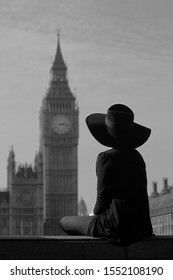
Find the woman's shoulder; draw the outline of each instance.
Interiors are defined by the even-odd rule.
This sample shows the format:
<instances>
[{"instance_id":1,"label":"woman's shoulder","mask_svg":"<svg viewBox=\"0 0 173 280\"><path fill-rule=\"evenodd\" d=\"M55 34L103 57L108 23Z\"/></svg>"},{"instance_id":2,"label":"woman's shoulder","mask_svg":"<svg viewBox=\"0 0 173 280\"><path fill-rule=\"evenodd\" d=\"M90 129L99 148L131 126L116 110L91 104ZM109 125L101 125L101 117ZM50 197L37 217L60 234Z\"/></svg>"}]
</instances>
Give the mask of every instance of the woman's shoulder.
<instances>
[{"instance_id":1,"label":"woman's shoulder","mask_svg":"<svg viewBox=\"0 0 173 280\"><path fill-rule=\"evenodd\" d=\"M98 154L98 158L101 159L108 159L112 157L114 155L119 153L118 150L114 149L109 149L107 150L106 150Z\"/></svg>"},{"instance_id":2,"label":"woman's shoulder","mask_svg":"<svg viewBox=\"0 0 173 280\"><path fill-rule=\"evenodd\" d=\"M109 153L109 150L105 150L107 151L104 151L98 154L97 159L97 166L103 166L104 168L109 166L110 165L112 160Z\"/></svg>"},{"instance_id":3,"label":"woman's shoulder","mask_svg":"<svg viewBox=\"0 0 173 280\"><path fill-rule=\"evenodd\" d=\"M109 149L102 152L98 155L98 159L101 160L114 161L123 160L121 159L140 161L144 161L142 155L135 149L124 150L116 149Z\"/></svg>"},{"instance_id":4,"label":"woman's shoulder","mask_svg":"<svg viewBox=\"0 0 173 280\"><path fill-rule=\"evenodd\" d=\"M106 150L98 154L97 161L97 162L108 163L108 162L111 163L113 161L118 160L118 159L120 155L120 154L119 150L115 149L108 149L110 150Z\"/></svg>"}]
</instances>

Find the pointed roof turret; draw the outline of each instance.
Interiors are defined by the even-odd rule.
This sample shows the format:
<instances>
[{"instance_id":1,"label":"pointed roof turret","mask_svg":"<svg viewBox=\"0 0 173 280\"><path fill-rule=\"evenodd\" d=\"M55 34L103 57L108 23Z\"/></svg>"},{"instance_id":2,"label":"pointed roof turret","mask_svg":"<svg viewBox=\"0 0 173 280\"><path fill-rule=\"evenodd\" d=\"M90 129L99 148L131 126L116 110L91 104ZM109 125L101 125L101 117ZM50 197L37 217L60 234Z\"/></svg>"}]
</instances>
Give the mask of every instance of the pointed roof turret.
<instances>
[{"instance_id":1,"label":"pointed roof turret","mask_svg":"<svg viewBox=\"0 0 173 280\"><path fill-rule=\"evenodd\" d=\"M56 53L52 68L52 69L56 69L67 70L66 64L65 63L61 52L60 41L60 34L58 31L58 40Z\"/></svg>"},{"instance_id":2,"label":"pointed roof turret","mask_svg":"<svg viewBox=\"0 0 173 280\"><path fill-rule=\"evenodd\" d=\"M8 161L14 161L15 159L15 154L14 153L13 146L11 146L11 148L9 152Z\"/></svg>"},{"instance_id":3,"label":"pointed roof turret","mask_svg":"<svg viewBox=\"0 0 173 280\"><path fill-rule=\"evenodd\" d=\"M61 52L60 41L60 36L58 32L58 39L56 52L53 64L50 71L51 77L48 90L46 96L44 101L43 99L43 107L41 108L46 108L47 98L50 97L54 98L58 96L59 97L67 98L67 96L70 98L74 99L73 93L72 93L68 84L67 69L67 67L65 63Z\"/></svg>"},{"instance_id":4,"label":"pointed roof turret","mask_svg":"<svg viewBox=\"0 0 173 280\"><path fill-rule=\"evenodd\" d=\"M86 204L82 196L78 204L78 212L79 216L87 216L88 215L87 211L88 212Z\"/></svg>"}]
</instances>

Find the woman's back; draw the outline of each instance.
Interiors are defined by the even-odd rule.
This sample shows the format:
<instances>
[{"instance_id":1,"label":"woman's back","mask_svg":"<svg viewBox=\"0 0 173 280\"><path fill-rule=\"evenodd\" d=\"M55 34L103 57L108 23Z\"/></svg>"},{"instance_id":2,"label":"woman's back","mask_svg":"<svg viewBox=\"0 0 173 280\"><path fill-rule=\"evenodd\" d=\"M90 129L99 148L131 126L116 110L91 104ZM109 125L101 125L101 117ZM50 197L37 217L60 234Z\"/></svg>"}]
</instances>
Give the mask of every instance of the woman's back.
<instances>
[{"instance_id":1,"label":"woman's back","mask_svg":"<svg viewBox=\"0 0 173 280\"><path fill-rule=\"evenodd\" d=\"M101 235L101 229L103 225L110 229L107 235L118 235L119 241L126 241L140 238L152 234L152 229L149 214L149 208L147 190L147 180L144 160L138 151L134 149L120 151L122 150L112 149L99 154L97 161L97 171L98 181L97 192L98 194L96 203L94 208L94 212L96 215L100 215L100 223L99 235ZM99 227L99 223L97 223L97 227ZM102 235L105 235L104 231Z\"/></svg>"}]
</instances>

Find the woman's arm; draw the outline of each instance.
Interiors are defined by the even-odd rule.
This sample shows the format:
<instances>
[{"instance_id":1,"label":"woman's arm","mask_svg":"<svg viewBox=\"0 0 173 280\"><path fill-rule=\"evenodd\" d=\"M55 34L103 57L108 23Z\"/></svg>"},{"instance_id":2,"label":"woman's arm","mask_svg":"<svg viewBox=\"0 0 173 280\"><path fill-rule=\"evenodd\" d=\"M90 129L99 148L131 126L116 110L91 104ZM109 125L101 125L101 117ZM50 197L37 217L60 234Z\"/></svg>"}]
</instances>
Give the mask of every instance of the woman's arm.
<instances>
[{"instance_id":1,"label":"woman's arm","mask_svg":"<svg viewBox=\"0 0 173 280\"><path fill-rule=\"evenodd\" d=\"M97 196L95 205L93 211L94 214L96 215L100 214L109 208L112 199L111 194L110 175L109 171L110 171L111 160L107 159L107 157L105 157L104 153L98 154L96 166L97 180Z\"/></svg>"}]
</instances>

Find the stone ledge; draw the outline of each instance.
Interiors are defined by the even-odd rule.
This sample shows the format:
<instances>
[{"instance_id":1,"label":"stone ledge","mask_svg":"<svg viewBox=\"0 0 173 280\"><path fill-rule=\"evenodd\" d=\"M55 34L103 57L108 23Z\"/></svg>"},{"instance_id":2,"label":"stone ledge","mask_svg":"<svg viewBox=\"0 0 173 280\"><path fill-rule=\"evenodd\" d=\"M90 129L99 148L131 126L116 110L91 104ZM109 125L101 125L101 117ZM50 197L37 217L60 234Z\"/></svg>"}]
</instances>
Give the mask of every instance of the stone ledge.
<instances>
[{"instance_id":1,"label":"stone ledge","mask_svg":"<svg viewBox=\"0 0 173 280\"><path fill-rule=\"evenodd\" d=\"M18 237L0 237L0 259L3 260L9 259L14 260L24 259L22 260L34 260L38 259L47 260L86 260L104 260L111 259L109 260L137 259L150 260L169 259L173 259L173 236L158 236L147 238L127 246L123 246L115 245L101 239L84 236L65 236L51 237L47 236L33 237Z\"/></svg>"}]
</instances>

